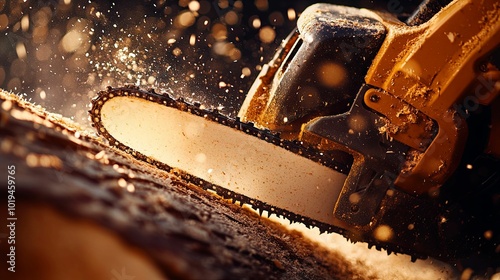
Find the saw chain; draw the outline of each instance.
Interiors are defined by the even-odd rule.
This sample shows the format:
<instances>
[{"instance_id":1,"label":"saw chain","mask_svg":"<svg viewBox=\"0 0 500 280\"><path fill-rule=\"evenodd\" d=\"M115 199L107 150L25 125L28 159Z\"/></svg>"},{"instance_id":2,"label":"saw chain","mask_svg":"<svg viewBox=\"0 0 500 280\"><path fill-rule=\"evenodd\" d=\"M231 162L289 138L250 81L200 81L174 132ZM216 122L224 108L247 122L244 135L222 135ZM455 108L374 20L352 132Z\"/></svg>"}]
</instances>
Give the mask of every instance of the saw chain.
<instances>
[{"instance_id":1,"label":"saw chain","mask_svg":"<svg viewBox=\"0 0 500 280\"><path fill-rule=\"evenodd\" d=\"M268 215L274 214L295 222L302 223L310 227L317 227L321 232L334 233L344 233L343 229L335 226L317 221L274 206L262 201L235 192L214 184L145 155L123 144L113 137L102 124L100 112L104 103L113 98L120 96L132 96L140 98L198 116L242 132L304 157L344 174L348 173L351 166L349 161L342 162L333 159L339 157L330 151L321 151L311 146L305 146L301 141L281 139L279 134L266 129L259 129L251 123L245 123L236 118L231 118L222 114L216 109L203 109L200 103L190 103L182 98L174 99L165 93L159 94L152 90L144 91L135 86L128 86L120 88L108 87L106 91L101 91L92 101L92 107L89 112L93 125L102 136L108 140L111 145L131 155L140 160L151 164L158 168L174 174L184 180L208 191L213 192L225 199L234 201L232 203L248 204L262 215L266 210Z\"/></svg>"}]
</instances>

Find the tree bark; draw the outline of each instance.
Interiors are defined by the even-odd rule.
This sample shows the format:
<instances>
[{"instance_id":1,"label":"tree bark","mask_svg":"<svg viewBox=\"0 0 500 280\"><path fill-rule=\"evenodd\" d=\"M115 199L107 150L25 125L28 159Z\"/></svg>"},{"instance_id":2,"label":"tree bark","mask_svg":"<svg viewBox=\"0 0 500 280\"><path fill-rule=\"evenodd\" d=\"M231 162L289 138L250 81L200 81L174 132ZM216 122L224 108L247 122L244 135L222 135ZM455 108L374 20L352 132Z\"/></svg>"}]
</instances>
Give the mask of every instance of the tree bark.
<instances>
[{"instance_id":1,"label":"tree bark","mask_svg":"<svg viewBox=\"0 0 500 280\"><path fill-rule=\"evenodd\" d=\"M12 95L2 92L0 96L0 150L1 206L0 215L2 222L15 216L15 274L3 267L0 275L2 279L165 279L358 279L364 278L340 256L306 239L299 233L290 231L242 207L234 205L177 178L173 175L157 169L109 146L105 141L64 118L49 113ZM0 241L1 263L9 265L6 252L11 249L6 241L11 232L3 233L6 226L2 226ZM7 188L15 184L13 216L7 211L10 206ZM15 166L14 184L7 184L8 166Z\"/></svg>"}]
</instances>

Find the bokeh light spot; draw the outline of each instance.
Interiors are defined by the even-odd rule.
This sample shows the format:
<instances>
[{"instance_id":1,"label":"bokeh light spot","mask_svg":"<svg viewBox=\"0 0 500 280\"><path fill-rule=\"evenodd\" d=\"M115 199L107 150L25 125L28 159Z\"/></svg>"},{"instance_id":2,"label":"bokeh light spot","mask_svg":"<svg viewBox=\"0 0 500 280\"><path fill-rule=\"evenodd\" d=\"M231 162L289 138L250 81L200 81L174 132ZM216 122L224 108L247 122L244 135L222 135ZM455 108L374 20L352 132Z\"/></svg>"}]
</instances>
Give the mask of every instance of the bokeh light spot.
<instances>
[{"instance_id":1,"label":"bokeh light spot","mask_svg":"<svg viewBox=\"0 0 500 280\"><path fill-rule=\"evenodd\" d=\"M26 58L27 54L27 52L25 46L23 42L18 42L16 45L16 52L19 59L23 59Z\"/></svg>"},{"instance_id":2,"label":"bokeh light spot","mask_svg":"<svg viewBox=\"0 0 500 280\"><path fill-rule=\"evenodd\" d=\"M334 88L342 86L347 78L347 74L345 68L337 63L331 62L323 62L318 68L317 74L319 82L324 86L330 88Z\"/></svg>"},{"instance_id":3,"label":"bokeh light spot","mask_svg":"<svg viewBox=\"0 0 500 280\"><path fill-rule=\"evenodd\" d=\"M61 41L61 46L64 51L68 53L76 52L83 53L87 51L87 47L85 47L85 46L88 41L88 37L86 34L79 32L76 30L70 30L69 32L65 34Z\"/></svg>"},{"instance_id":4,"label":"bokeh light spot","mask_svg":"<svg viewBox=\"0 0 500 280\"><path fill-rule=\"evenodd\" d=\"M195 12L199 11L200 7L200 3L197 1L191 1L190 3L189 1L188 7L190 11Z\"/></svg>"},{"instance_id":5,"label":"bokeh light spot","mask_svg":"<svg viewBox=\"0 0 500 280\"><path fill-rule=\"evenodd\" d=\"M0 14L0 31L2 31L6 29L7 29L9 22L8 16L5 14Z\"/></svg>"},{"instance_id":6,"label":"bokeh light spot","mask_svg":"<svg viewBox=\"0 0 500 280\"><path fill-rule=\"evenodd\" d=\"M178 28L186 28L193 25L196 21L196 19L192 11L183 11L175 18L174 25Z\"/></svg>"},{"instance_id":7,"label":"bokeh light spot","mask_svg":"<svg viewBox=\"0 0 500 280\"><path fill-rule=\"evenodd\" d=\"M272 27L268 26L266 26L259 30L259 37L262 42L268 44L273 42L276 36L276 32L275 31Z\"/></svg>"},{"instance_id":8,"label":"bokeh light spot","mask_svg":"<svg viewBox=\"0 0 500 280\"><path fill-rule=\"evenodd\" d=\"M224 17L224 21L229 25L234 25L238 24L239 20L239 18L238 14L234 11L230 11L226 13Z\"/></svg>"}]
</instances>

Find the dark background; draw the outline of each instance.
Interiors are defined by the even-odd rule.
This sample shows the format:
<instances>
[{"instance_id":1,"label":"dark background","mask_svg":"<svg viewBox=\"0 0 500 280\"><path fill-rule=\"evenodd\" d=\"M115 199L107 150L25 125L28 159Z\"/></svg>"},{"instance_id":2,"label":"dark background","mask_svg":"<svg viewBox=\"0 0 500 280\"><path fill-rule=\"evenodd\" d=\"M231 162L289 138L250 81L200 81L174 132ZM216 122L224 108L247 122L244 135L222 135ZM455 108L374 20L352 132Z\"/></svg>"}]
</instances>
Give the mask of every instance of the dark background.
<instances>
[{"instance_id":1,"label":"dark background","mask_svg":"<svg viewBox=\"0 0 500 280\"><path fill-rule=\"evenodd\" d=\"M126 83L139 85L144 88L155 88L157 92L166 92L201 102L209 107L219 107L223 113L234 116L242 102L248 89L259 72L260 66L269 60L280 43L295 26L297 16L309 5L317 1L256 0L252 1L217 0L181 1L110 1L54 0L46 1L0 0L0 87L25 96L34 102L83 124L87 125L87 112L90 99L107 86L120 86ZM420 1L401 1L397 0L377 1L321 1L393 12L405 16L412 12ZM264 43L258 33L263 28L274 31L274 40ZM256 19L260 20L260 27L254 25Z\"/></svg>"}]
</instances>

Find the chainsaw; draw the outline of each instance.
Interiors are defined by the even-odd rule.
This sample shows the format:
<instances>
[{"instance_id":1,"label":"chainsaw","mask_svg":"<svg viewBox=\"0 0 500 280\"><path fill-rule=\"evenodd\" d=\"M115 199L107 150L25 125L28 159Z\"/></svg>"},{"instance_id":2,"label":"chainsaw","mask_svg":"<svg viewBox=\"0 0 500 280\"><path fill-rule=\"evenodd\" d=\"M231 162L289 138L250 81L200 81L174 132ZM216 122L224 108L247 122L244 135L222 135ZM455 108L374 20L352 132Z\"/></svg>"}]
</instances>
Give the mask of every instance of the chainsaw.
<instances>
[{"instance_id":1,"label":"chainsaw","mask_svg":"<svg viewBox=\"0 0 500 280\"><path fill-rule=\"evenodd\" d=\"M265 64L248 93L236 118L227 117L215 109L208 109L198 103L172 98L168 94L127 86L101 91L92 101L90 117L96 130L114 146L138 158L235 203L248 204L259 211L277 215L328 232L340 233L354 242L361 241L379 249L412 255L412 259L432 257L447 261L478 256L499 260L500 250L500 100L498 96L500 89L500 2L493 0L476 1L456 0L438 9L431 9L428 0L404 22L391 13L327 4L315 4L305 9L298 19L296 28L283 42L270 62Z\"/></svg>"}]
</instances>

